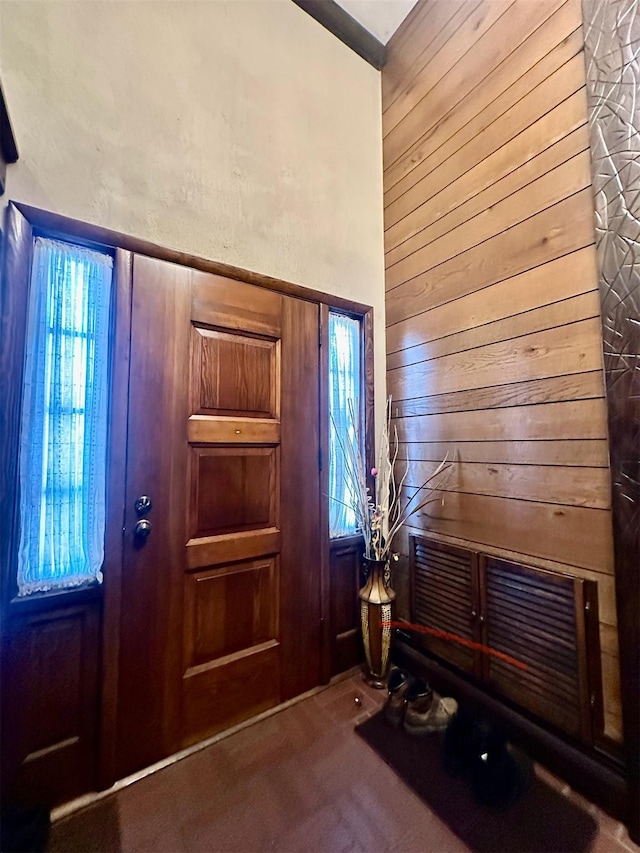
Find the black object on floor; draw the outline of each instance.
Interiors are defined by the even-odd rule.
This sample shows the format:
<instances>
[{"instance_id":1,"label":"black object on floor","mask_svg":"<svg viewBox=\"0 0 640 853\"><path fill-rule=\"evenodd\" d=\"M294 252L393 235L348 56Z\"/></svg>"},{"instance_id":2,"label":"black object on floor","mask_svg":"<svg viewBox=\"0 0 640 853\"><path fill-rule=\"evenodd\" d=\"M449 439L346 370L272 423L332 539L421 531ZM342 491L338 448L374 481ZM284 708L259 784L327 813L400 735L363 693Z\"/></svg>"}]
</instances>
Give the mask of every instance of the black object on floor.
<instances>
[{"instance_id":1,"label":"black object on floor","mask_svg":"<svg viewBox=\"0 0 640 853\"><path fill-rule=\"evenodd\" d=\"M40 806L33 806L29 807L12 804L2 806L0 810L0 850L4 853L42 853L46 849L50 828L50 816L48 810Z\"/></svg>"},{"instance_id":2,"label":"black object on floor","mask_svg":"<svg viewBox=\"0 0 640 853\"><path fill-rule=\"evenodd\" d=\"M441 746L441 736L431 735L420 738L411 737L402 729L390 727L381 712L355 728L357 732L423 800L434 813L469 847L480 853L587 853L598 831L595 820L566 798L536 777L527 792L507 810L493 810L477 803L466 778L455 778L445 771Z\"/></svg>"}]
</instances>

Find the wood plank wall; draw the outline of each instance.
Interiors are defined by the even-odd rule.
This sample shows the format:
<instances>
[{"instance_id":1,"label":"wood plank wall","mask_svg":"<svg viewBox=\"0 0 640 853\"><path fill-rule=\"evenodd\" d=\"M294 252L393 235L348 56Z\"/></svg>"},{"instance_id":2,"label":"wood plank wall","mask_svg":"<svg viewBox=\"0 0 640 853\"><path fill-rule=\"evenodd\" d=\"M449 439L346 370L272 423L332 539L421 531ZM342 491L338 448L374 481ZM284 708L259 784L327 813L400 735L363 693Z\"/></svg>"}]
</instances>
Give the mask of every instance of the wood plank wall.
<instances>
[{"instance_id":1,"label":"wood plank wall","mask_svg":"<svg viewBox=\"0 0 640 853\"><path fill-rule=\"evenodd\" d=\"M609 474L589 148L580 0L421 0L388 45L388 62L382 73L383 104L388 391L393 397L402 458L408 461L410 485L419 485L447 451L459 459L447 488L444 506L431 505L431 514L414 516L414 530L429 531L445 541L598 580L605 704L605 734L620 740L621 726ZM406 599L406 561L396 572L401 601ZM400 550L408 554L406 533Z\"/></svg>"}]
</instances>

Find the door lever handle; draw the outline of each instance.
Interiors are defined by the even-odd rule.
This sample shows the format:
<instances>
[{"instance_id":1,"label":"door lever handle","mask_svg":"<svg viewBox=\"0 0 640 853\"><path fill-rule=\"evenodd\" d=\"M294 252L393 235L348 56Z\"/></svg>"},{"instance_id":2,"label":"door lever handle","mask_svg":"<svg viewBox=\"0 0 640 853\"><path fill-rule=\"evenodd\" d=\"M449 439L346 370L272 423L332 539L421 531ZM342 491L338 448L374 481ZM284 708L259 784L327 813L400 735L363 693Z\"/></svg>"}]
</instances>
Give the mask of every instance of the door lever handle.
<instances>
[{"instance_id":1,"label":"door lever handle","mask_svg":"<svg viewBox=\"0 0 640 853\"><path fill-rule=\"evenodd\" d=\"M152 526L150 521L146 519L141 519L136 524L134 528L134 539L137 545L140 546L144 544L152 531Z\"/></svg>"}]
</instances>

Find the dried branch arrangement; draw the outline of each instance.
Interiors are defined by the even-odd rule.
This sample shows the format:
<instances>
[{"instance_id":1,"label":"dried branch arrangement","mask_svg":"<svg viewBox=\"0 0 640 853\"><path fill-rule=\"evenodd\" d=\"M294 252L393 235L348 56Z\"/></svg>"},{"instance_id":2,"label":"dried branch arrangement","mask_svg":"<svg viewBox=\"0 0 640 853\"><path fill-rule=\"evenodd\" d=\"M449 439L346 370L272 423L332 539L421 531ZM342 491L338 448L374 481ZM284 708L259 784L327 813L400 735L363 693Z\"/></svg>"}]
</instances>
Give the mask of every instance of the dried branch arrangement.
<instances>
[{"instance_id":1,"label":"dried branch arrangement","mask_svg":"<svg viewBox=\"0 0 640 853\"><path fill-rule=\"evenodd\" d=\"M374 495L366 483L368 478L361 437L360 422L350 402L349 409L349 428L347 437L341 436L332 417L331 423L343 460L348 498L345 503L355 514L357 525L365 540L365 557L372 560L384 561L389 559L394 536L409 519L413 515L432 502L443 499L438 493L449 477L451 466L447 456L419 487L414 487L407 501L404 495L405 483L409 467L408 462L401 478L397 481L394 473L397 462L399 443L396 426L392 424L392 400L389 396L379 443L378 464L370 471L374 481Z\"/></svg>"}]
</instances>

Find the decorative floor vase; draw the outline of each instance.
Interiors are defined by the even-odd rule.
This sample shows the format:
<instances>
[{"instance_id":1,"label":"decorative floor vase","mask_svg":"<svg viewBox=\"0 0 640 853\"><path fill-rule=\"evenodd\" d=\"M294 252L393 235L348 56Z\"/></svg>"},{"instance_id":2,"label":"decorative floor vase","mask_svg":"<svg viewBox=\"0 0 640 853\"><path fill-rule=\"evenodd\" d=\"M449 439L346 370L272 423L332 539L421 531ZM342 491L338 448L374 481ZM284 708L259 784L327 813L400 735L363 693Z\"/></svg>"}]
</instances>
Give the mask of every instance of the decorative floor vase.
<instances>
[{"instance_id":1,"label":"decorative floor vase","mask_svg":"<svg viewBox=\"0 0 640 853\"><path fill-rule=\"evenodd\" d=\"M371 686L378 688L385 688L390 664L392 604L396 597L396 592L390 587L388 564L387 560L377 561L364 558L365 567L368 571L366 583L358 593L361 605L361 627L367 666L365 681Z\"/></svg>"}]
</instances>

